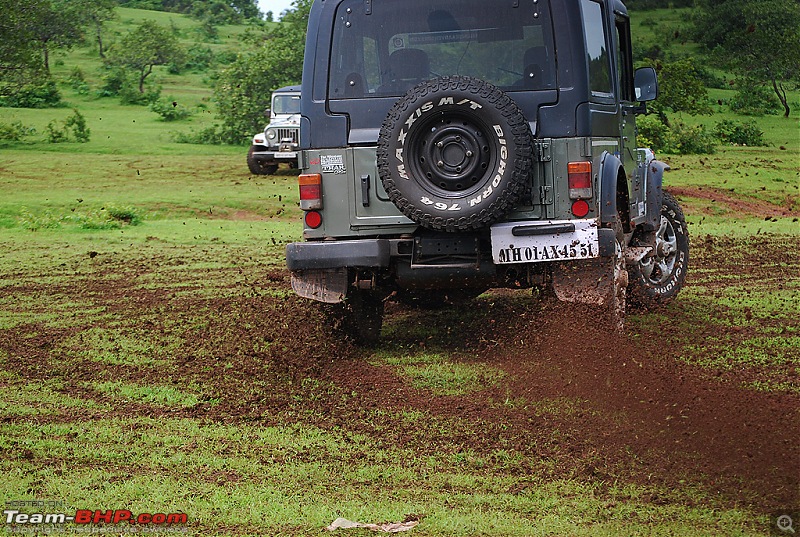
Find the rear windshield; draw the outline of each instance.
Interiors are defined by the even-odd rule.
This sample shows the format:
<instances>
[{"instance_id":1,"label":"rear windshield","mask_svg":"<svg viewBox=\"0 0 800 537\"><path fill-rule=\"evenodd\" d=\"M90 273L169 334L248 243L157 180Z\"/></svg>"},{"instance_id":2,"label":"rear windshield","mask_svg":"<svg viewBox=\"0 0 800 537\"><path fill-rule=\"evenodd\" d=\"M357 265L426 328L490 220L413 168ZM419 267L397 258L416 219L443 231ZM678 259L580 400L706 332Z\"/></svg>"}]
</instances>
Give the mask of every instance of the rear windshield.
<instances>
[{"instance_id":1,"label":"rear windshield","mask_svg":"<svg viewBox=\"0 0 800 537\"><path fill-rule=\"evenodd\" d=\"M551 89L555 87L555 66L553 42L548 3L542 0L497 1L477 0L433 0L429 2L415 2L413 8L406 2L346 0L338 8L334 31L328 91L330 99L357 98L368 96L399 96L419 82L440 76L463 75L480 78L507 90Z\"/></svg>"}]
</instances>

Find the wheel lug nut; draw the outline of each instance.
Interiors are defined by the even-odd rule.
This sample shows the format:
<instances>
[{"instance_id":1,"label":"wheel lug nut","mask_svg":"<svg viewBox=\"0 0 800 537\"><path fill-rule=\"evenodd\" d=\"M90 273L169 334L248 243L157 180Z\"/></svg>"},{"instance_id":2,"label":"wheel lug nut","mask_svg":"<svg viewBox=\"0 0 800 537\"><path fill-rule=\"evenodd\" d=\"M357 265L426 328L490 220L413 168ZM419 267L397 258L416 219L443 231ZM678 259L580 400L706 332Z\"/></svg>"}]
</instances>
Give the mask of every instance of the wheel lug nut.
<instances>
[{"instance_id":1,"label":"wheel lug nut","mask_svg":"<svg viewBox=\"0 0 800 537\"><path fill-rule=\"evenodd\" d=\"M462 170L461 166L457 166L459 167L456 167L456 171L459 172L463 171Z\"/></svg>"},{"instance_id":2,"label":"wheel lug nut","mask_svg":"<svg viewBox=\"0 0 800 537\"><path fill-rule=\"evenodd\" d=\"M468 158L473 156L473 152L469 150L466 153L466 157L468 157Z\"/></svg>"},{"instance_id":3,"label":"wheel lug nut","mask_svg":"<svg viewBox=\"0 0 800 537\"><path fill-rule=\"evenodd\" d=\"M455 140L457 141L455 142L461 142L462 140L461 136L456 136Z\"/></svg>"},{"instance_id":4,"label":"wheel lug nut","mask_svg":"<svg viewBox=\"0 0 800 537\"><path fill-rule=\"evenodd\" d=\"M439 148L442 148L444 145L442 141L440 141L435 145Z\"/></svg>"},{"instance_id":5,"label":"wheel lug nut","mask_svg":"<svg viewBox=\"0 0 800 537\"><path fill-rule=\"evenodd\" d=\"M443 160L442 162L441 160L437 162L437 166L441 168L444 166Z\"/></svg>"}]
</instances>

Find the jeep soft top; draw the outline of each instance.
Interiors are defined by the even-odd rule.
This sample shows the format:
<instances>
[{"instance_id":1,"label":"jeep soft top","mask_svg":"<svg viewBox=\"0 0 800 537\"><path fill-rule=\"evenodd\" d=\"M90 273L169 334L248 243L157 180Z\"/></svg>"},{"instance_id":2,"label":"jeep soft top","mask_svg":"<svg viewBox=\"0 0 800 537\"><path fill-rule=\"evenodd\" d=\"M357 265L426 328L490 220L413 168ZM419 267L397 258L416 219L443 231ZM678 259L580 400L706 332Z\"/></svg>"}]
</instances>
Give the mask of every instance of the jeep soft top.
<instances>
[{"instance_id":1,"label":"jeep soft top","mask_svg":"<svg viewBox=\"0 0 800 537\"><path fill-rule=\"evenodd\" d=\"M633 301L646 307L672 300L684 282L688 260L688 237L684 218L674 198L662 191L662 177L667 166L636 147L635 117L658 92L653 68L633 69L629 19L625 6L617 0L315 0L310 13L301 99L300 205L304 212L304 241L286 246L294 291L319 302L342 303L342 320L356 339L373 342L379 334L384 302L388 296L432 302L454 296L476 295L491 287L552 289L560 300L597 304L615 328L622 329L627 291Z\"/></svg>"}]
</instances>

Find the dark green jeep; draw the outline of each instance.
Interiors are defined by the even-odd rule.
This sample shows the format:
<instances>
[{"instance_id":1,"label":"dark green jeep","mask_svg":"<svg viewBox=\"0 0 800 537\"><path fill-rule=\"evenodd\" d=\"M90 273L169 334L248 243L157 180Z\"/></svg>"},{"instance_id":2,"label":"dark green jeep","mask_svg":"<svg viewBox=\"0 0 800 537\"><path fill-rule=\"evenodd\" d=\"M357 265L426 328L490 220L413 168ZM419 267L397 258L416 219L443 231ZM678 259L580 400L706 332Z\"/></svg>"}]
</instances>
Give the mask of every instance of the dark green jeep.
<instances>
[{"instance_id":1,"label":"dark green jeep","mask_svg":"<svg viewBox=\"0 0 800 537\"><path fill-rule=\"evenodd\" d=\"M636 146L636 116L658 92L653 68L633 69L629 19L625 6L617 0L316 0L310 12L301 101L300 207L304 212L304 241L286 246L294 291L304 297L327 303L342 303L343 319L355 338L369 343L378 337L386 297L431 302L479 294L491 287L551 289L560 300L596 304L616 329L623 327L626 296L643 307L667 302L677 294L685 279L688 260L688 234L681 210L674 198L662 191L662 177L667 166Z\"/></svg>"}]
</instances>

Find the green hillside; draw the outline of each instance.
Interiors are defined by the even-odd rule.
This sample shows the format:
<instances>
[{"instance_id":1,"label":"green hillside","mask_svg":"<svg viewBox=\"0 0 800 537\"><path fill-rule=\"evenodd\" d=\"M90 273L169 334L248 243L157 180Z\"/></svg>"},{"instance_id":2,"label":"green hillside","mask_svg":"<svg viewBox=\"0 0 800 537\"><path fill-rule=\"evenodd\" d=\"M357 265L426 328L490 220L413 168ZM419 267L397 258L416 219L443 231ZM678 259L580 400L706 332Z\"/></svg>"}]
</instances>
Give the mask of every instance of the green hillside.
<instances>
[{"instance_id":1,"label":"green hillside","mask_svg":"<svg viewBox=\"0 0 800 537\"><path fill-rule=\"evenodd\" d=\"M167 122L145 105L123 105L117 96L103 97L98 96L109 70L104 67L95 43L51 53L51 73L62 96L62 105L56 108L31 109L25 108L0 108L0 123L11 124L17 122L36 133L27 136L20 142L0 142L0 147L26 149L38 151L123 154L206 154L210 151L226 154L241 152L239 147L201 146L174 142L176 133L197 132L214 124L213 82L218 72L246 48L241 38L250 29L251 25L226 25L216 27L217 35L212 40L203 31L201 22L186 15L137 9L117 8L115 19L105 24L103 37L107 47L117 45L121 38L143 21L151 20L173 32L190 55L212 58L209 66L185 68L176 73L168 66L155 66L147 84L160 86L162 99L190 112L191 116L186 120ZM53 120L62 121L73 113L74 108L84 115L91 133L90 142L83 144L53 144L46 141L46 126ZM79 85L72 82L77 69L86 85Z\"/></svg>"}]
</instances>

